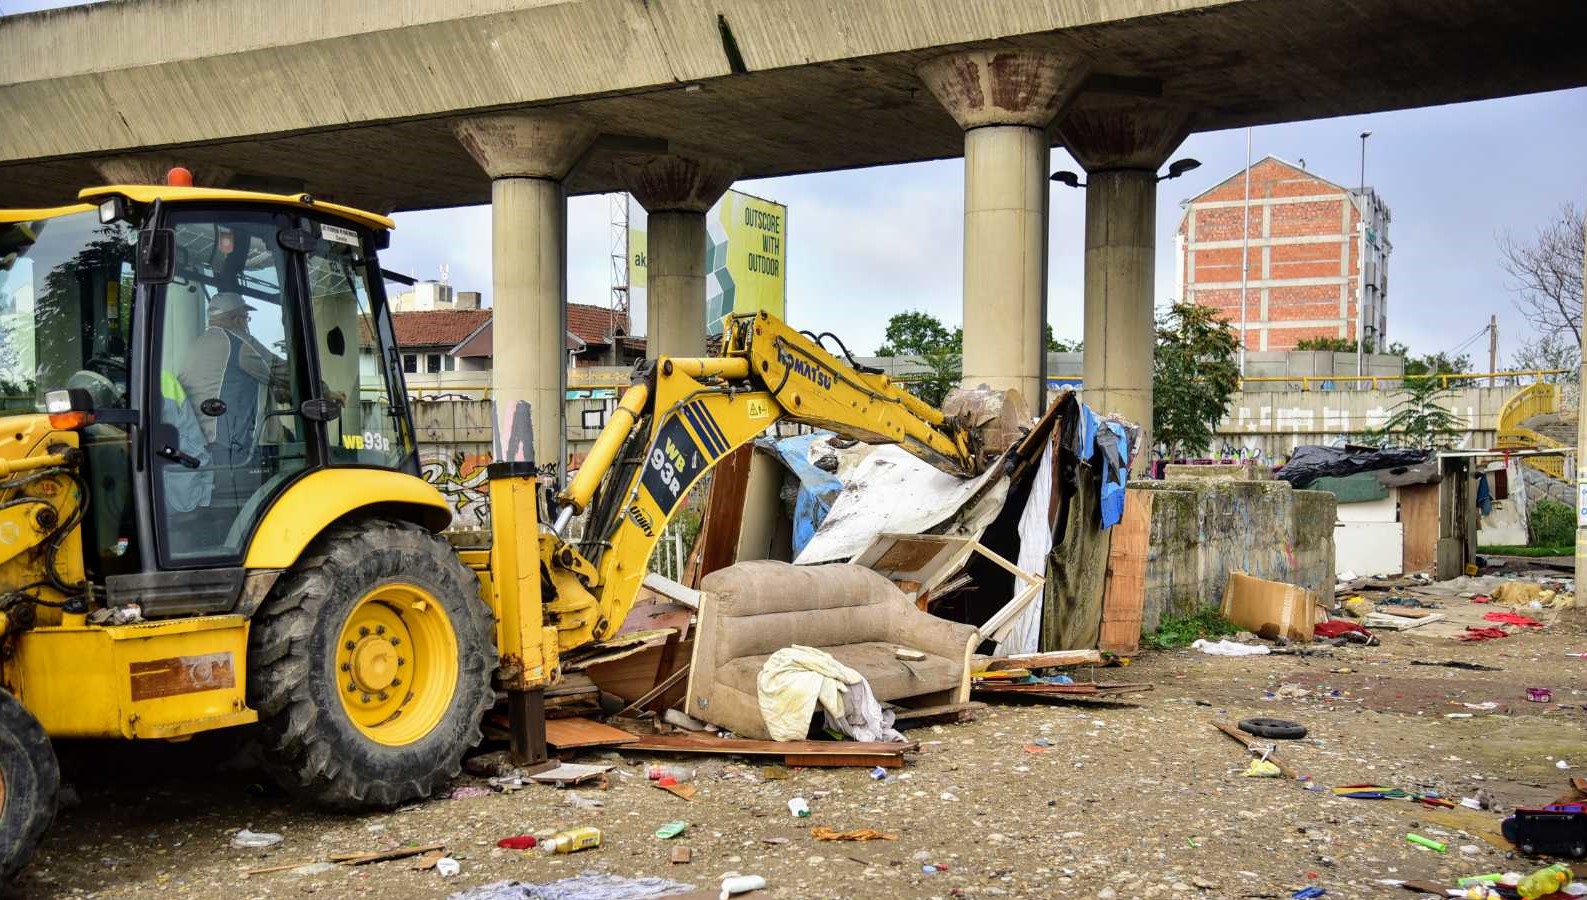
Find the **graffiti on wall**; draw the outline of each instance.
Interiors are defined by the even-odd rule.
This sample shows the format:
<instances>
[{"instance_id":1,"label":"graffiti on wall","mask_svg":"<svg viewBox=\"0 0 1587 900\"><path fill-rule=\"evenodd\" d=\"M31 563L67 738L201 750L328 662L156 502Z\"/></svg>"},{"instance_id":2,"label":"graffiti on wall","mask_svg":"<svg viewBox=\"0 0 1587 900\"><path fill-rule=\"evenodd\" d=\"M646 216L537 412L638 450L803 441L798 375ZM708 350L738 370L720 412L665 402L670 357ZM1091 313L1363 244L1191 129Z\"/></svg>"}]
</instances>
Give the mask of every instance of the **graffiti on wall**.
<instances>
[{"instance_id":1,"label":"graffiti on wall","mask_svg":"<svg viewBox=\"0 0 1587 900\"><path fill-rule=\"evenodd\" d=\"M489 528L489 506L487 468L492 459L489 453L471 453L443 446L430 445L421 449L421 475L441 492L453 510L453 529L477 530Z\"/></svg>"}]
</instances>

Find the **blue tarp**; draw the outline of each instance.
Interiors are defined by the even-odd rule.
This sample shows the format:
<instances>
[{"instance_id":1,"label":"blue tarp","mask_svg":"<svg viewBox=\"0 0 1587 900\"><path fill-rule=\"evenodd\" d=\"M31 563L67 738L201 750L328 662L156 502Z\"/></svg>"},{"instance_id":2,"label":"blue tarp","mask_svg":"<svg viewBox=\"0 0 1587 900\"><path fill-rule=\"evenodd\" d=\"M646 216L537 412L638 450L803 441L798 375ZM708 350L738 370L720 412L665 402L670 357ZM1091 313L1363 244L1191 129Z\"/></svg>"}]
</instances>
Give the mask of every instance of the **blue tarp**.
<instances>
[{"instance_id":1,"label":"blue tarp","mask_svg":"<svg viewBox=\"0 0 1587 900\"><path fill-rule=\"evenodd\" d=\"M800 481L800 488L796 498L792 537L792 550L796 559L811 539L826 517L833 502L842 489L842 482L833 474L816 467L809 459L810 445L816 441L832 437L831 432L817 432L773 441L760 440L760 446L771 448Z\"/></svg>"}]
</instances>

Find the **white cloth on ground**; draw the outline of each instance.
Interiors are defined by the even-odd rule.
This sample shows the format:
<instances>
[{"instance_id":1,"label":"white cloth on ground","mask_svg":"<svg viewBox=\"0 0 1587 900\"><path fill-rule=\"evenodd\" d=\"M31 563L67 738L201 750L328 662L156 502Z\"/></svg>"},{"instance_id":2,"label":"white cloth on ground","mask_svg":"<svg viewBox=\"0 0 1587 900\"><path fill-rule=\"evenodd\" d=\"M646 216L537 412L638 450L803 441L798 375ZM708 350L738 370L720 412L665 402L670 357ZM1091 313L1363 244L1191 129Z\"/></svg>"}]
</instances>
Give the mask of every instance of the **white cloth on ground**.
<instances>
[{"instance_id":1,"label":"white cloth on ground","mask_svg":"<svg viewBox=\"0 0 1587 900\"><path fill-rule=\"evenodd\" d=\"M827 728L842 732L852 740L864 742L903 742L907 739L894 728L895 716L893 710L884 710L865 678L861 675L859 680L847 686L847 693L845 698L846 714L838 716L829 711L824 714Z\"/></svg>"},{"instance_id":2,"label":"white cloth on ground","mask_svg":"<svg viewBox=\"0 0 1587 900\"><path fill-rule=\"evenodd\" d=\"M1226 639L1213 642L1203 639L1198 639L1192 643L1191 647L1209 655L1230 656L1245 656L1266 655L1270 653L1270 649L1264 645L1243 644Z\"/></svg>"}]
</instances>

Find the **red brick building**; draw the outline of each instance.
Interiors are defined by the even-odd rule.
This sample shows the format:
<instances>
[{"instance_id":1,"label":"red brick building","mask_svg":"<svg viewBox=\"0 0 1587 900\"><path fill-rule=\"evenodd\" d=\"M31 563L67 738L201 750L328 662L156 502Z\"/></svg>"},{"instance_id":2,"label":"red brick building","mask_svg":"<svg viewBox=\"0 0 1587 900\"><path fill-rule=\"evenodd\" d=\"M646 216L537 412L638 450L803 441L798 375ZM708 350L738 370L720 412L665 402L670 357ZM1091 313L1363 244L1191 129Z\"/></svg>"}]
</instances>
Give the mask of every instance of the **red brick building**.
<instances>
[{"instance_id":1,"label":"red brick building","mask_svg":"<svg viewBox=\"0 0 1587 900\"><path fill-rule=\"evenodd\" d=\"M1255 351L1288 351L1305 338L1335 337L1353 341L1363 332L1372 347L1387 346L1386 263L1392 248L1388 240L1389 212L1373 190L1345 188L1271 155L1251 166L1247 199L1245 170L1182 204L1185 210L1176 239L1179 298L1216 309L1238 331L1241 327L1243 297L1246 348Z\"/></svg>"}]
</instances>

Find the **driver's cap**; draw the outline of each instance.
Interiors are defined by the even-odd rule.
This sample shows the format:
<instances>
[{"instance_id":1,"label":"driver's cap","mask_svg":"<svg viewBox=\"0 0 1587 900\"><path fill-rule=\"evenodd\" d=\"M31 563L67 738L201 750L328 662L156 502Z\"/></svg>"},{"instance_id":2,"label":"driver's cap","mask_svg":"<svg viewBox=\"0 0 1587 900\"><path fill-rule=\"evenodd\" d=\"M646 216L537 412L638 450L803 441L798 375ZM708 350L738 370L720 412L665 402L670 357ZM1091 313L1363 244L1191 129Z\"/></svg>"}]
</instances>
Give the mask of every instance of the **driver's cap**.
<instances>
[{"instance_id":1,"label":"driver's cap","mask_svg":"<svg viewBox=\"0 0 1587 900\"><path fill-rule=\"evenodd\" d=\"M255 311L255 308L246 304L241 295L233 292L222 292L217 294L209 300L208 315L213 317L241 310Z\"/></svg>"}]
</instances>

